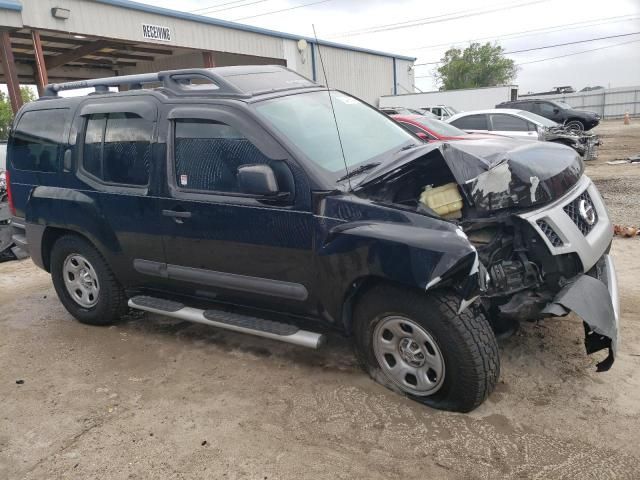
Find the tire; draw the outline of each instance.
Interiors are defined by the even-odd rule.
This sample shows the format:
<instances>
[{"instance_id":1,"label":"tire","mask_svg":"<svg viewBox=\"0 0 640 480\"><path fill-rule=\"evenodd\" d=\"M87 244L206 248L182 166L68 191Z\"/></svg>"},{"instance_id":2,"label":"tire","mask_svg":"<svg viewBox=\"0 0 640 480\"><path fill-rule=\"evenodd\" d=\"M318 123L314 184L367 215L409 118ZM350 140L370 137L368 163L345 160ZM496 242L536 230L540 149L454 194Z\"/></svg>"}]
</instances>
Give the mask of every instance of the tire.
<instances>
[{"instance_id":1,"label":"tire","mask_svg":"<svg viewBox=\"0 0 640 480\"><path fill-rule=\"evenodd\" d=\"M57 240L52 247L50 269L53 282L56 292L60 300L69 313L82 323L100 326L109 325L118 321L128 310L126 297L124 291L106 262L100 254L90 243L75 235L66 235ZM69 287L64 275L69 273L64 267L74 268L74 260L81 270L88 264L84 271L91 270L86 284L93 283L94 297L84 297L84 304L71 294L74 287ZM84 259L86 263L77 260Z\"/></svg>"},{"instance_id":2,"label":"tire","mask_svg":"<svg viewBox=\"0 0 640 480\"><path fill-rule=\"evenodd\" d=\"M479 406L493 390L499 377L500 365L497 342L492 329L483 314L471 308L457 314L461 299L450 291L437 291L431 294L401 289L394 286L380 285L367 292L357 303L354 314L355 346L357 356L363 367L373 379L392 390L405 395L414 400L437 409L461 412L468 412ZM399 355L405 355L407 342L411 349L422 344L420 339L426 339L424 346L419 353L407 361L416 365L426 356L427 365L440 354L443 366L440 372L437 367L438 361L434 361L435 371L425 373L428 381L416 380L423 375L405 376L390 373L390 354L401 368L412 367ZM384 328L389 324L396 331L398 319L401 324L405 318L417 341L412 345L402 335L392 336L390 342L398 341L396 346L377 346L388 342L380 338L391 333ZM433 390L417 391L422 383ZM382 358L379 353L394 350L395 353L385 353ZM404 329L407 325L399 325ZM421 366L420 371L427 367Z\"/></svg>"},{"instance_id":3,"label":"tire","mask_svg":"<svg viewBox=\"0 0 640 480\"><path fill-rule=\"evenodd\" d=\"M565 124L565 128L570 131L581 132L585 131L585 127L583 123L579 120L570 120Z\"/></svg>"}]
</instances>

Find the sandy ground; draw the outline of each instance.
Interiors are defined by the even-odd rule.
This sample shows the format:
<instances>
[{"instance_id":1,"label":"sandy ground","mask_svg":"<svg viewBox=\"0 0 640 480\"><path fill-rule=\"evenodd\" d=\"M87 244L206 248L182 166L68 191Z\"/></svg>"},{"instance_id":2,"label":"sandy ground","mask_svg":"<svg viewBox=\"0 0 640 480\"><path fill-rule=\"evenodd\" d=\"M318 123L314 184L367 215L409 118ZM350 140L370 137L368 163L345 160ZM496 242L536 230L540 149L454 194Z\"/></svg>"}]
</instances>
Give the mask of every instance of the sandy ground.
<instances>
[{"instance_id":1,"label":"sandy ground","mask_svg":"<svg viewBox=\"0 0 640 480\"><path fill-rule=\"evenodd\" d=\"M633 226L640 226L640 163L616 165L610 165L605 162L627 159L631 155L640 154L640 118L633 118L631 125L624 126L622 120L613 120L604 122L594 129L604 143L599 149L599 155L597 160L588 162L586 172L594 181L600 190L607 204L612 218L615 223Z\"/></svg>"},{"instance_id":2,"label":"sandy ground","mask_svg":"<svg viewBox=\"0 0 640 480\"><path fill-rule=\"evenodd\" d=\"M640 239L616 239L613 246L622 290L622 348L611 372L595 373L596 358L584 355L581 324L576 317L525 325L517 335L501 343L502 375L497 390L478 410L466 415L434 411L401 397L372 382L357 366L347 341L333 336L326 348L318 352L151 315L135 315L115 326L102 328L80 325L69 316L56 298L48 276L29 261L0 263L0 479L42 479L65 478L93 479L202 478L229 479L512 479L637 479L640 471L640 283L637 279ZM599 161L588 172L595 178L634 176L639 166L608 166ZM610 190L614 202L627 202L617 197L614 189Z\"/></svg>"}]
</instances>

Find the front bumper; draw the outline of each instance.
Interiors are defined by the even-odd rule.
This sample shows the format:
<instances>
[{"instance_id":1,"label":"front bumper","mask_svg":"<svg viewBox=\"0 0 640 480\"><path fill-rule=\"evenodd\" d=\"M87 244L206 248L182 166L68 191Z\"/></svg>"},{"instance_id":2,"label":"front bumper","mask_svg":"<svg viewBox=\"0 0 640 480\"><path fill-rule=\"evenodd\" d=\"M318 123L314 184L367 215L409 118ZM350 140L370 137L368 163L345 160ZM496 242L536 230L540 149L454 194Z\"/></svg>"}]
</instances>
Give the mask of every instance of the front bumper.
<instances>
[{"instance_id":1,"label":"front bumper","mask_svg":"<svg viewBox=\"0 0 640 480\"><path fill-rule=\"evenodd\" d=\"M546 306L541 313L557 316L565 316L571 311L575 312L583 321L585 328L585 345L588 355L608 348L609 353L606 359L597 364L597 371L605 371L611 368L616 356L619 344L620 300L617 280L614 263L610 255L605 254L587 274L578 275L559 292L551 303Z\"/></svg>"}]
</instances>

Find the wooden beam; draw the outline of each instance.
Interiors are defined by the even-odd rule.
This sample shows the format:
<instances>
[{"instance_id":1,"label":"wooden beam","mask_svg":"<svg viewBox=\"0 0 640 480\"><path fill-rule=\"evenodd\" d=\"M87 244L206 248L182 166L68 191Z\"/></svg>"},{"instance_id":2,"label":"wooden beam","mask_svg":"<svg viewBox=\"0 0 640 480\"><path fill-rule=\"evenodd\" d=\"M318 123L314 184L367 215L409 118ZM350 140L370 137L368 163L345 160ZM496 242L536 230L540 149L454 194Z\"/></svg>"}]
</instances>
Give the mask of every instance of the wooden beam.
<instances>
[{"instance_id":1,"label":"wooden beam","mask_svg":"<svg viewBox=\"0 0 640 480\"><path fill-rule=\"evenodd\" d=\"M44 95L44 88L49 84L48 78L47 69L43 52L40 36L38 31L34 30L33 29L32 34L35 62L35 72L37 88L40 96Z\"/></svg>"},{"instance_id":2,"label":"wooden beam","mask_svg":"<svg viewBox=\"0 0 640 480\"><path fill-rule=\"evenodd\" d=\"M159 47L157 48L145 45L141 46L137 44L108 39L106 38L100 38L99 40L103 40L109 42L112 47L121 50L125 50L136 51L142 53L146 53L154 55L172 55L174 50ZM67 44L77 46L82 46L98 40L87 39L79 39L62 37L58 37L45 35L40 36L42 42ZM17 32L12 34L12 38L24 40L31 40L31 36L28 34ZM65 52L69 50L68 48L60 47L53 47L56 48L64 48Z\"/></svg>"},{"instance_id":3,"label":"wooden beam","mask_svg":"<svg viewBox=\"0 0 640 480\"><path fill-rule=\"evenodd\" d=\"M15 62L11 45L11 41L9 33L3 30L0 34L0 59L9 95L12 108L14 115L19 110L22 105L22 101L19 82Z\"/></svg>"},{"instance_id":4,"label":"wooden beam","mask_svg":"<svg viewBox=\"0 0 640 480\"><path fill-rule=\"evenodd\" d=\"M84 45L68 51L67 53L60 54L53 57L48 62L49 68L52 69L63 65L71 61L76 60L91 54L96 54L96 52L104 48L108 48L110 46L109 42L103 40L99 40Z\"/></svg>"}]
</instances>

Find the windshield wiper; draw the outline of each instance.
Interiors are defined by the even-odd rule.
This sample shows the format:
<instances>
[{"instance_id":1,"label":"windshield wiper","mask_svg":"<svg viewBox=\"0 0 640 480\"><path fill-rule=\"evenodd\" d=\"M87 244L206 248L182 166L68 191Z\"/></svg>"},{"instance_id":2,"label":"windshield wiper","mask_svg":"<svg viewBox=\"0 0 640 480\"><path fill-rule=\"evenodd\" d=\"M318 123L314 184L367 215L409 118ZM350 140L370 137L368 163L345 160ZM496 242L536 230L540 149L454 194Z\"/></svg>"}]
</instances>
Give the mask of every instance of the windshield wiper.
<instances>
[{"instance_id":1,"label":"windshield wiper","mask_svg":"<svg viewBox=\"0 0 640 480\"><path fill-rule=\"evenodd\" d=\"M372 169L380 165L380 162L374 162L370 163L364 164L350 171L345 175L341 177L337 180L339 182L355 176L359 174Z\"/></svg>"}]
</instances>

